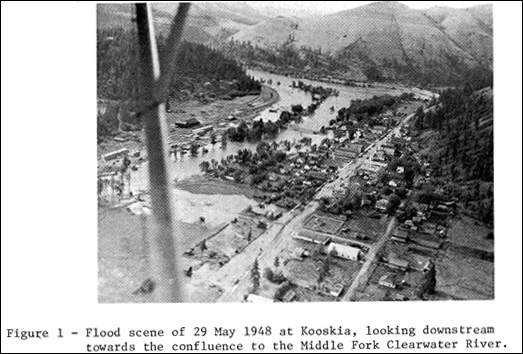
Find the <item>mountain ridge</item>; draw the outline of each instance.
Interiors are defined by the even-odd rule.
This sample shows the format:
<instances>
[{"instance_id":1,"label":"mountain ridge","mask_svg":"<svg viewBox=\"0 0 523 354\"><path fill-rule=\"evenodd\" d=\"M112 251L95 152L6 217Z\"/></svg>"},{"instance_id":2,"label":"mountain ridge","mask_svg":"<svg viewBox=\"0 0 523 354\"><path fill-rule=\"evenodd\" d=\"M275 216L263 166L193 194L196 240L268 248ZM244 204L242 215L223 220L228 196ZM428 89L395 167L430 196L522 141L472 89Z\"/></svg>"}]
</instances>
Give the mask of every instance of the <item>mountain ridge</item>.
<instances>
[{"instance_id":1,"label":"mountain ridge","mask_svg":"<svg viewBox=\"0 0 523 354\"><path fill-rule=\"evenodd\" d=\"M184 36L186 40L210 45L216 48L222 48L230 43L245 43L272 52L259 57L249 54L251 64L259 60L261 65L268 56L279 56L293 50L296 57L308 58L304 49L320 52L323 58L309 65L313 66L322 65L328 62L334 63L338 72L355 73L353 77L349 75L346 79L362 80L369 79L402 80L445 84L463 76L466 70L492 70L493 48L492 5L480 5L462 9L440 6L422 10L413 9L402 3L385 1L372 3L363 6L334 13L307 18L279 16L271 17L245 3L195 3L191 8ZM98 27L115 26L132 26L132 6L121 4L99 4L98 9ZM158 32L164 34L168 31L177 7L172 4L155 4L153 8ZM300 69L289 64L288 70ZM236 59L244 61L244 57L236 55ZM281 60L286 63L293 61Z\"/></svg>"},{"instance_id":2,"label":"mountain ridge","mask_svg":"<svg viewBox=\"0 0 523 354\"><path fill-rule=\"evenodd\" d=\"M267 48L284 44L292 45L297 48L306 47L323 51L335 56L342 64L357 66L361 65L383 67L387 78L394 79L405 71L418 71L424 76L434 76L431 72L437 69L439 75L460 75L459 71L480 67L492 68L492 28L487 24L489 7L461 9L437 7L426 10L416 10L397 2L377 2L359 7L310 19L269 19L244 29L232 35L229 40L248 43Z\"/></svg>"}]
</instances>

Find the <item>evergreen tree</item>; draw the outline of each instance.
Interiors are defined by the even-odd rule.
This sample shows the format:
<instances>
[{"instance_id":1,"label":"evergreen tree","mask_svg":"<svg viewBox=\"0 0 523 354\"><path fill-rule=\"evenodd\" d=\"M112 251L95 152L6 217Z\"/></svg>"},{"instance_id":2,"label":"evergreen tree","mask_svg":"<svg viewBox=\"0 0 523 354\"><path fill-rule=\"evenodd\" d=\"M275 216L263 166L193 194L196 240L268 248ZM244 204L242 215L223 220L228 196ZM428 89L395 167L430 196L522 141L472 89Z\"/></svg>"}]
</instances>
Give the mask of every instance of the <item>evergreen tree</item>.
<instances>
[{"instance_id":1,"label":"evergreen tree","mask_svg":"<svg viewBox=\"0 0 523 354\"><path fill-rule=\"evenodd\" d=\"M259 267L258 258L255 258L255 260L252 268L251 271L252 291L254 294L258 293L260 285L260 271Z\"/></svg>"}]
</instances>

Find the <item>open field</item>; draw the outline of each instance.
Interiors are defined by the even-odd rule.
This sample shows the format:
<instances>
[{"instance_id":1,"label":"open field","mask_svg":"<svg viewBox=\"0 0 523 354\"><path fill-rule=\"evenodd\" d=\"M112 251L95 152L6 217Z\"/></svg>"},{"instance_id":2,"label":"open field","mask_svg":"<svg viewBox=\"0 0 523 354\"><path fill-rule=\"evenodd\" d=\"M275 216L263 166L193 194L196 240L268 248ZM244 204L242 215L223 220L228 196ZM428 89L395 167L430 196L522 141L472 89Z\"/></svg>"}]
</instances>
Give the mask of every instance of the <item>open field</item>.
<instances>
[{"instance_id":1,"label":"open field","mask_svg":"<svg viewBox=\"0 0 523 354\"><path fill-rule=\"evenodd\" d=\"M152 300L148 294L132 294L150 275L148 249L148 228L149 218L145 216L134 215L122 208L112 209L105 208L99 211L98 231L98 252L99 264L98 271L99 301L103 303L128 302L148 302ZM198 225L177 222L175 226L180 233L181 249L185 250L212 234L217 229Z\"/></svg>"},{"instance_id":2,"label":"open field","mask_svg":"<svg viewBox=\"0 0 523 354\"><path fill-rule=\"evenodd\" d=\"M304 223L304 228L325 233L336 234L341 228L344 222L343 221L330 216L314 214Z\"/></svg>"},{"instance_id":3,"label":"open field","mask_svg":"<svg viewBox=\"0 0 523 354\"><path fill-rule=\"evenodd\" d=\"M242 195L248 198L252 198L258 194L257 190L247 185L217 179L212 177L204 176L192 176L192 177L179 181L175 183L175 188L181 190L187 191L193 194L218 195Z\"/></svg>"},{"instance_id":4,"label":"open field","mask_svg":"<svg viewBox=\"0 0 523 354\"><path fill-rule=\"evenodd\" d=\"M494 240L486 238L492 230L475 221L474 219L463 215L461 218L453 220L447 234L448 237L448 241L457 246L464 246L488 252L492 252L494 247Z\"/></svg>"},{"instance_id":5,"label":"open field","mask_svg":"<svg viewBox=\"0 0 523 354\"><path fill-rule=\"evenodd\" d=\"M357 234L360 234L360 239L364 239L364 243L374 243L386 230L388 225L388 221L386 217L382 217L378 220L366 216L362 216L358 215L349 220L345 222L342 229L347 230L347 232L343 232L338 235L344 238L351 239L355 239Z\"/></svg>"},{"instance_id":6,"label":"open field","mask_svg":"<svg viewBox=\"0 0 523 354\"><path fill-rule=\"evenodd\" d=\"M481 300L494 299L494 263L471 257L465 257L449 249L436 261L437 279L437 283L436 290L449 295L457 299L476 299Z\"/></svg>"}]
</instances>

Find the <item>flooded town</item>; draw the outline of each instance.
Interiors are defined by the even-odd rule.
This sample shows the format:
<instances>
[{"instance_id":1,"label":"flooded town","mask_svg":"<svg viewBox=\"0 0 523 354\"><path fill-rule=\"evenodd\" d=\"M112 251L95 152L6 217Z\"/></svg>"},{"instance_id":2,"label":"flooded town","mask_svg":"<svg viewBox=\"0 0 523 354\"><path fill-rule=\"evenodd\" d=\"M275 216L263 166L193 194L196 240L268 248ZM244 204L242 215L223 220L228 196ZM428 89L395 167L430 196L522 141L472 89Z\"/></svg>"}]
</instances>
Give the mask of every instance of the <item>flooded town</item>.
<instances>
[{"instance_id":1,"label":"flooded town","mask_svg":"<svg viewBox=\"0 0 523 354\"><path fill-rule=\"evenodd\" d=\"M226 44L208 49L195 46L181 49L180 62L195 54L213 59L235 75L182 77L159 109L165 119L166 157L173 214L173 237L177 240L176 259L180 269L180 283L186 302L304 302L481 300L494 298L493 163L493 90L490 84L473 86L454 83L407 78L387 80L364 70L366 78L355 74L349 79L337 70L296 70L297 64L289 68L256 58L265 58L265 52L244 58L245 44ZM156 229L151 195L150 154L146 134L139 119L140 104L120 104L123 100L109 84L98 92L98 300L103 303L131 303L154 302L157 280L153 277L151 238ZM99 51L110 53L112 44L125 42L125 33L99 29ZM304 48L299 57L328 61ZM230 52L239 53L233 64L220 57ZM100 4L99 17L106 16Z\"/></svg>"}]
</instances>

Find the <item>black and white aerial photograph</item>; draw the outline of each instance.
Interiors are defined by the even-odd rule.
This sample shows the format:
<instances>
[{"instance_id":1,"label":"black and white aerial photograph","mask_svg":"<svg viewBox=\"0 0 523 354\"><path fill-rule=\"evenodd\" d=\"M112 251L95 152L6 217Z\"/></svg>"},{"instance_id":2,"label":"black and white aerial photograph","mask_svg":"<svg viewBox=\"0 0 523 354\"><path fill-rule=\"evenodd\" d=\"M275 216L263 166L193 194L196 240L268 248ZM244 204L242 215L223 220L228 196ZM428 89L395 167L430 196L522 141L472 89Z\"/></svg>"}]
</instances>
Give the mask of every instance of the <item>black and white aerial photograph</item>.
<instances>
[{"instance_id":1,"label":"black and white aerial photograph","mask_svg":"<svg viewBox=\"0 0 523 354\"><path fill-rule=\"evenodd\" d=\"M420 2L416 1L262 2L130 3L97 3L96 10L96 105L98 239L96 244L98 303L198 303L339 302L495 300L494 217L493 16L496 5L481 1Z\"/></svg>"}]
</instances>

